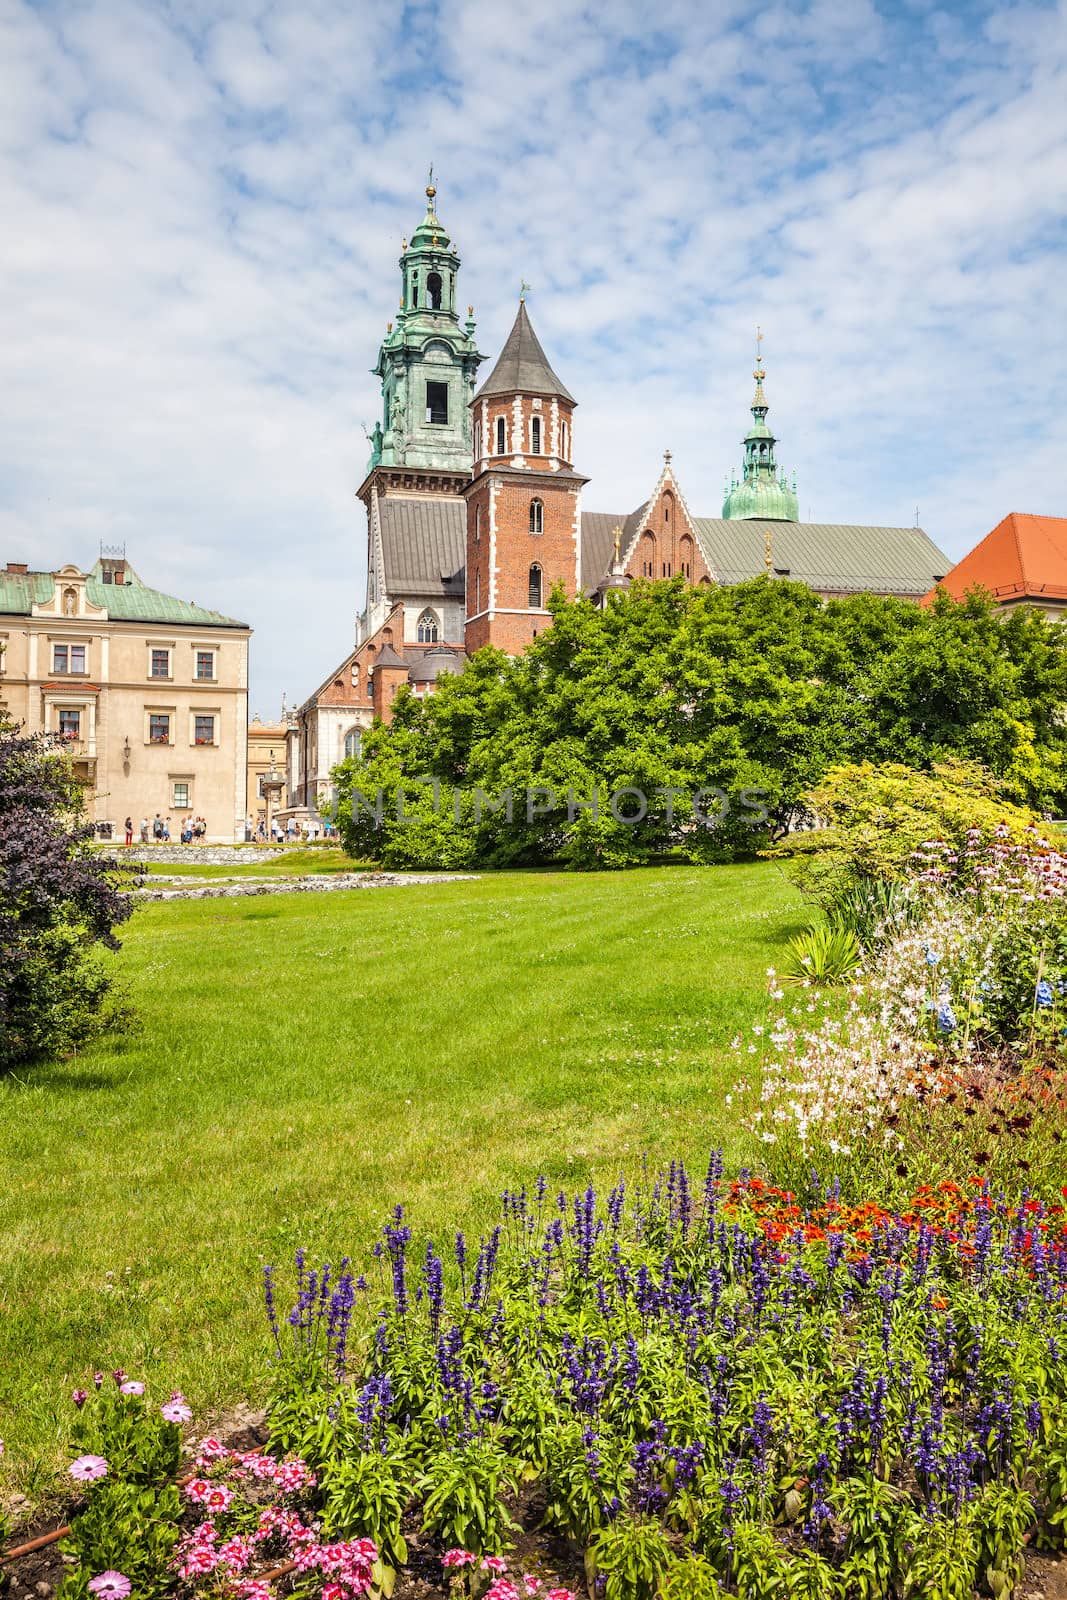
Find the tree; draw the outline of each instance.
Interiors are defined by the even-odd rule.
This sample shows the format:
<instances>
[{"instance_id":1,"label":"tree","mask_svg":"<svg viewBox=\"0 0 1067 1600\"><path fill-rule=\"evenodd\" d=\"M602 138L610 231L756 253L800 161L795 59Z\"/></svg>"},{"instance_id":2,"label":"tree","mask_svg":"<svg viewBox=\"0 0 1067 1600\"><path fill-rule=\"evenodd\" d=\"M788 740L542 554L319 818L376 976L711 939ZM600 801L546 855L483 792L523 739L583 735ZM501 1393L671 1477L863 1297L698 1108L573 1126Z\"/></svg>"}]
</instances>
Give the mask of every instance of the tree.
<instances>
[{"instance_id":1,"label":"tree","mask_svg":"<svg viewBox=\"0 0 1067 1600\"><path fill-rule=\"evenodd\" d=\"M940 599L931 608L865 594L825 604L804 584L760 578L737 586L692 588L680 580L636 583L602 610L585 598L551 597L553 624L517 659L484 649L423 702L402 691L391 726L372 729L358 757L338 768L339 826L346 848L396 867L561 862L584 867L627 865L670 853L694 862L755 853L808 809L807 794L831 768L858 761L892 761L923 770L952 757L980 763L1020 802L1043 808L1063 802L1065 746L1059 708L1067 703L1067 634L1034 612L1000 621L987 598ZM727 796L726 813L700 795L710 788ZM376 816L356 793L381 801ZM758 822L753 793L761 795L765 818Z\"/></svg>"},{"instance_id":2,"label":"tree","mask_svg":"<svg viewBox=\"0 0 1067 1600\"><path fill-rule=\"evenodd\" d=\"M38 1056L67 1050L102 1027L109 983L93 956L97 945L118 948L113 929L130 916L134 902L121 886L129 871L91 851L92 828L80 819L80 791L67 756L56 742L41 734L23 734L8 725L0 725L0 1071Z\"/></svg>"}]
</instances>

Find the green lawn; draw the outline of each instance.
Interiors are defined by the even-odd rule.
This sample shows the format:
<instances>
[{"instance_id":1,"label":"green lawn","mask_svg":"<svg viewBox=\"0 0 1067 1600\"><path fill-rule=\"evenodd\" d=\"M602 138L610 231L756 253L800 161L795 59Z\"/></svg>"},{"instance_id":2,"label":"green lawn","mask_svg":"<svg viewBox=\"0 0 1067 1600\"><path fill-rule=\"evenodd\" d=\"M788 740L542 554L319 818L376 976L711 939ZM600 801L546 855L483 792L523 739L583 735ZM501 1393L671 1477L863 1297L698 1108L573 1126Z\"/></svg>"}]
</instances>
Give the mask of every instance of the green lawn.
<instances>
[{"instance_id":1,"label":"green lawn","mask_svg":"<svg viewBox=\"0 0 1067 1600\"><path fill-rule=\"evenodd\" d=\"M462 883L338 894L147 905L137 912L114 965L138 1017L134 1030L64 1063L23 1072L0 1083L0 1436L7 1438L6 1480L38 1495L47 1489L70 1414L66 1391L95 1367L122 1366L184 1388L199 1409L261 1393L266 1345L260 1303L261 1263L287 1264L294 1249L362 1255L394 1202L409 1207L416 1237L478 1226L502 1188L544 1171L560 1183L609 1182L648 1151L654 1160L685 1153L700 1163L716 1143L737 1163L747 1148L724 1106L730 1038L761 1010L765 969L804 920L797 897L773 865L592 875L513 873Z\"/></svg>"}]
</instances>

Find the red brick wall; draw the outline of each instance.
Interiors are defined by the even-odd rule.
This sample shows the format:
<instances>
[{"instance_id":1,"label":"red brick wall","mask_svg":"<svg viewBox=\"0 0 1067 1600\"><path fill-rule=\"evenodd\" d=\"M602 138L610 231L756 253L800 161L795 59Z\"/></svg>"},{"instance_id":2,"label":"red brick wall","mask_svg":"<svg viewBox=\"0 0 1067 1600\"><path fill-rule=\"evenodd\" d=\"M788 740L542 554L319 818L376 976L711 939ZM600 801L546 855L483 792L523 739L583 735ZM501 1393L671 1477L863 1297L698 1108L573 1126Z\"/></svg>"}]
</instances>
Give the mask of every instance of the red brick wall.
<instances>
[{"instance_id":1,"label":"red brick wall","mask_svg":"<svg viewBox=\"0 0 1067 1600\"><path fill-rule=\"evenodd\" d=\"M473 619L466 627L466 648L472 652L488 642L516 654L549 625L546 607L553 588L561 582L569 596L575 594L576 566L576 531L579 485L540 475L497 474L490 471L477 480L468 496L467 547L467 615ZM541 608L529 607L530 568L536 564L541 570ZM530 533L532 499L541 501L541 533ZM481 510L481 539L475 539L479 506ZM477 615L489 610L492 598L493 618ZM490 549L495 551L495 566L490 570ZM491 520L496 531L490 541Z\"/></svg>"},{"instance_id":2,"label":"red brick wall","mask_svg":"<svg viewBox=\"0 0 1067 1600\"><path fill-rule=\"evenodd\" d=\"M690 528L678 496L668 482L662 489L648 510L635 546L626 568L627 574L633 578L650 577L657 580L681 574L694 585L710 575L699 544ZM645 562L651 562L653 569L651 573L645 571ZM689 565L689 573L683 573L683 565Z\"/></svg>"},{"instance_id":3,"label":"red brick wall","mask_svg":"<svg viewBox=\"0 0 1067 1600\"><path fill-rule=\"evenodd\" d=\"M472 416L477 441L480 433L481 450L475 461L475 473L516 456L522 455L526 471L549 472L552 458L571 465L574 451L573 428L573 408L571 403L556 399L557 423L553 450L552 400L541 397L539 406L534 402L538 397L520 395L521 425L516 435L513 396L495 398L474 403ZM496 453L497 421L502 416L506 424L506 451L503 458ZM535 417L541 419L541 446L539 454L533 454L531 424Z\"/></svg>"}]
</instances>

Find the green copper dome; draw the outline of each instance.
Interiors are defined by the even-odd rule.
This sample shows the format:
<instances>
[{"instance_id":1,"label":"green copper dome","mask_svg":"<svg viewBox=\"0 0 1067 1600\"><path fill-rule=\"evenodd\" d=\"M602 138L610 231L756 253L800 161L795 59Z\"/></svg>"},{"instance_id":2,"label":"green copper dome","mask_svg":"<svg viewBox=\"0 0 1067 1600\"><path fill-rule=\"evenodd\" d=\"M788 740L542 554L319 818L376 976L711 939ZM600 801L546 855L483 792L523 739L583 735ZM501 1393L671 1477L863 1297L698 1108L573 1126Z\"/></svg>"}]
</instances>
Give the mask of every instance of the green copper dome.
<instances>
[{"instance_id":1,"label":"green copper dome","mask_svg":"<svg viewBox=\"0 0 1067 1600\"><path fill-rule=\"evenodd\" d=\"M774 450L776 440L766 421L768 406L763 390L764 370L758 355L754 374L756 389L751 409L753 421L744 441L742 479L733 477L727 486L722 515L726 520L759 519L785 521L799 521L795 474L791 487L783 470L777 467Z\"/></svg>"}]
</instances>

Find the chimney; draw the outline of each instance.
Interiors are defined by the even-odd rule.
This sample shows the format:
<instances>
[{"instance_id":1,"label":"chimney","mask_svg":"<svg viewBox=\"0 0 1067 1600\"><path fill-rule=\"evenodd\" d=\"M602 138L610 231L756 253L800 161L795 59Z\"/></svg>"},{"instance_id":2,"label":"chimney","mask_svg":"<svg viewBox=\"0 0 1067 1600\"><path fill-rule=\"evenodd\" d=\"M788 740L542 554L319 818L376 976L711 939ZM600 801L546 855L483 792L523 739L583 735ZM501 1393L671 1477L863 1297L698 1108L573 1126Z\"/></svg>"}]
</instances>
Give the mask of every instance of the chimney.
<instances>
[{"instance_id":1,"label":"chimney","mask_svg":"<svg viewBox=\"0 0 1067 1600\"><path fill-rule=\"evenodd\" d=\"M6 569L8 573L17 574L27 574L28 568L27 563L14 562L8 561Z\"/></svg>"}]
</instances>

